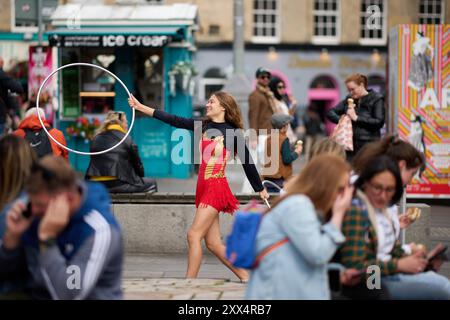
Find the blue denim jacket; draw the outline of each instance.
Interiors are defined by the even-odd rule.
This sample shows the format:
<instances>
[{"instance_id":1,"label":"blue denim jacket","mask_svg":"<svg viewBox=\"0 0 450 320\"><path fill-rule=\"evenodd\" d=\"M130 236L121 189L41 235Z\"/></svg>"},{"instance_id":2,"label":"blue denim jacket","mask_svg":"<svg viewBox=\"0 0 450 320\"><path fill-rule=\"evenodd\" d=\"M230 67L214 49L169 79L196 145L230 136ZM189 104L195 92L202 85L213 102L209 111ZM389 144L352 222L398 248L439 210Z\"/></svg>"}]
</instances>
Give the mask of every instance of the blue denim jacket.
<instances>
[{"instance_id":1,"label":"blue denim jacket","mask_svg":"<svg viewBox=\"0 0 450 320\"><path fill-rule=\"evenodd\" d=\"M330 293L328 281L327 266L338 247L345 239L341 232L332 223L322 224L310 199L303 195L294 195L285 199L264 217L257 235L257 254L265 248L288 236L289 242L267 254L262 260L258 268L252 271L246 294L246 299L330 299Z\"/></svg>"}]
</instances>

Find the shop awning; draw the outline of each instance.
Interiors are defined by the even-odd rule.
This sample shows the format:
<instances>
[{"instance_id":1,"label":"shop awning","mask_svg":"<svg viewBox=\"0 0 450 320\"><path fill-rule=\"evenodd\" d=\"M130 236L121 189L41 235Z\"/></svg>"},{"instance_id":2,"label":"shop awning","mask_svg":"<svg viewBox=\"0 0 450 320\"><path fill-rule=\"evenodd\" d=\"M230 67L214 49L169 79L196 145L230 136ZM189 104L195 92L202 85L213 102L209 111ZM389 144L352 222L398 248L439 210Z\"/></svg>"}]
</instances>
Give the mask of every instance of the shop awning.
<instances>
[{"instance_id":1,"label":"shop awning","mask_svg":"<svg viewBox=\"0 0 450 320\"><path fill-rule=\"evenodd\" d=\"M128 26L175 25L195 25L198 12L196 5L181 3L183 4L160 5L109 5L73 4L59 5L51 17L52 25L58 27L75 29L68 25L84 27L93 26Z\"/></svg>"},{"instance_id":2,"label":"shop awning","mask_svg":"<svg viewBox=\"0 0 450 320\"><path fill-rule=\"evenodd\" d=\"M181 27L146 27L114 28L109 28L100 27L96 28L89 28L69 29L65 28L57 29L50 31L46 32L46 34L51 35L165 35L169 36L172 35L176 35L180 28Z\"/></svg>"}]
</instances>

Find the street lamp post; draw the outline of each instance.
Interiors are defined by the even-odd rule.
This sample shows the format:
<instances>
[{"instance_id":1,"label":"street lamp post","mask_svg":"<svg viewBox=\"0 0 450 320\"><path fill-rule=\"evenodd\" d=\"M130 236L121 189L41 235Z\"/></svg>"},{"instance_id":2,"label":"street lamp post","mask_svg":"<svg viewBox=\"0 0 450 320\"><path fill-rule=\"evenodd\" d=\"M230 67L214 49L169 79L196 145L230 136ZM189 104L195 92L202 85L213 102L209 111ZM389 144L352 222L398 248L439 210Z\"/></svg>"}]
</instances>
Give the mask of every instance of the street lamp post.
<instances>
[{"instance_id":1,"label":"street lamp post","mask_svg":"<svg viewBox=\"0 0 450 320\"><path fill-rule=\"evenodd\" d=\"M224 90L228 92L234 96L240 106L242 113L244 122L246 129L248 126L248 119L247 115L248 111L248 96L251 91L251 85L244 72L244 13L243 0L234 0L234 29L233 52L233 74L226 84Z\"/></svg>"},{"instance_id":2,"label":"street lamp post","mask_svg":"<svg viewBox=\"0 0 450 320\"><path fill-rule=\"evenodd\" d=\"M38 0L38 8L37 6L38 14L38 45L41 46L43 41L43 32L42 13L42 0Z\"/></svg>"}]
</instances>

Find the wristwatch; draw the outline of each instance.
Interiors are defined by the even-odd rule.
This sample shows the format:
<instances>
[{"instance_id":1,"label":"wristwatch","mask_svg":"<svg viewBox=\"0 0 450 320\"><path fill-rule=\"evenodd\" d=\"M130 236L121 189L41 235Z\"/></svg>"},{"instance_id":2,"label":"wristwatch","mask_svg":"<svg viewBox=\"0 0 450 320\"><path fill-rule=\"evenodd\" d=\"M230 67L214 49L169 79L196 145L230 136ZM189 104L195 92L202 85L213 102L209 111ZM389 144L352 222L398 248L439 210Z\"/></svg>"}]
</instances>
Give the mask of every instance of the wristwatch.
<instances>
[{"instance_id":1,"label":"wristwatch","mask_svg":"<svg viewBox=\"0 0 450 320\"><path fill-rule=\"evenodd\" d=\"M51 247L55 245L56 245L56 238L49 238L45 240L40 240L39 243L39 247L41 252L42 252Z\"/></svg>"}]
</instances>

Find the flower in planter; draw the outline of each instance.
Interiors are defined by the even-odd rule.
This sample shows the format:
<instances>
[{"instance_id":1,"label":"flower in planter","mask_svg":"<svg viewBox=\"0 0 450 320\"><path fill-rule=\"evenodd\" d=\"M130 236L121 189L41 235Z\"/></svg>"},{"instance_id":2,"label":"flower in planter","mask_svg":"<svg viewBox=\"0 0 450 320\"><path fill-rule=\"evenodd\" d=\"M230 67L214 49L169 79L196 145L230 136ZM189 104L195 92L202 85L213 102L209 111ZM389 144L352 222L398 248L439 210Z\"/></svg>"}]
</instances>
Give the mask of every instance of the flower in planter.
<instances>
[{"instance_id":1,"label":"flower in planter","mask_svg":"<svg viewBox=\"0 0 450 320\"><path fill-rule=\"evenodd\" d=\"M86 117L79 117L76 121L67 127L66 132L69 136L76 138L80 138L84 139L87 144L93 137L97 129L100 127L101 123L98 119L94 119L93 121L89 121Z\"/></svg>"}]
</instances>

